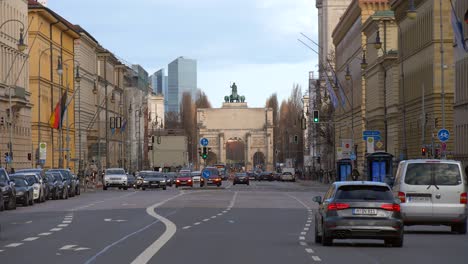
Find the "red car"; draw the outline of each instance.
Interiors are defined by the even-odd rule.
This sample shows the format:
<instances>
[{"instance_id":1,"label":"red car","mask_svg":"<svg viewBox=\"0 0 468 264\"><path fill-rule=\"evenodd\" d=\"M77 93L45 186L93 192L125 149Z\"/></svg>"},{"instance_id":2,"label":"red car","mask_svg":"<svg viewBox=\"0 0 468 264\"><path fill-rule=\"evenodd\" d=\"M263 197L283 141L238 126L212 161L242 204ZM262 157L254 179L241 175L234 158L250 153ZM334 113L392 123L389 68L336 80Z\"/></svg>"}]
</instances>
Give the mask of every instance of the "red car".
<instances>
[{"instance_id":1,"label":"red car","mask_svg":"<svg viewBox=\"0 0 468 264\"><path fill-rule=\"evenodd\" d=\"M181 176L177 178L175 183L177 189L180 186L188 186L193 187L193 183L192 178L191 176Z\"/></svg>"}]
</instances>

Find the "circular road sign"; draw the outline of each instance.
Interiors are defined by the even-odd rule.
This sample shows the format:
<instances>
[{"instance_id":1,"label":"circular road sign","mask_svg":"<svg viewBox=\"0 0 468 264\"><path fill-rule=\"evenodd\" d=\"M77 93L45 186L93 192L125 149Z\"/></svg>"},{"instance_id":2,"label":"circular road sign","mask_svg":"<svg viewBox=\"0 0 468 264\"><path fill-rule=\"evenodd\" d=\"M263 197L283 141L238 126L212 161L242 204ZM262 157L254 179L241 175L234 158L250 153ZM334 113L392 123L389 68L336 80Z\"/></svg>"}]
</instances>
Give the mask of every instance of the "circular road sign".
<instances>
[{"instance_id":1,"label":"circular road sign","mask_svg":"<svg viewBox=\"0 0 468 264\"><path fill-rule=\"evenodd\" d=\"M209 140L206 138L201 138L200 140L200 144L203 146L207 146L209 144Z\"/></svg>"},{"instance_id":2,"label":"circular road sign","mask_svg":"<svg viewBox=\"0 0 468 264\"><path fill-rule=\"evenodd\" d=\"M203 177L207 179L211 176L211 172L208 170L204 170L202 176L203 174Z\"/></svg>"},{"instance_id":3,"label":"circular road sign","mask_svg":"<svg viewBox=\"0 0 468 264\"><path fill-rule=\"evenodd\" d=\"M442 129L438 131L438 138L441 142L445 142L448 141L450 136L450 132L446 129Z\"/></svg>"}]
</instances>

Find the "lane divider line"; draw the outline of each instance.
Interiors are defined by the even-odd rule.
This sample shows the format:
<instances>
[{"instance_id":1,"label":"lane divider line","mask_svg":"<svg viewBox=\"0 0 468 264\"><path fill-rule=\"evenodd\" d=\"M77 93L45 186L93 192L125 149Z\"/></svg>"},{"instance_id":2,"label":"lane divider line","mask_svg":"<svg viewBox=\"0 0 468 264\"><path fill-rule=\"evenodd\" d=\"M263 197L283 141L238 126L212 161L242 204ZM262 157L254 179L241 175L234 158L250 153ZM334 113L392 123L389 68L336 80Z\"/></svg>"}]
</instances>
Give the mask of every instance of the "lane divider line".
<instances>
[{"instance_id":1,"label":"lane divider line","mask_svg":"<svg viewBox=\"0 0 468 264\"><path fill-rule=\"evenodd\" d=\"M33 241L39 239L39 237L30 237L23 240L25 242Z\"/></svg>"}]
</instances>

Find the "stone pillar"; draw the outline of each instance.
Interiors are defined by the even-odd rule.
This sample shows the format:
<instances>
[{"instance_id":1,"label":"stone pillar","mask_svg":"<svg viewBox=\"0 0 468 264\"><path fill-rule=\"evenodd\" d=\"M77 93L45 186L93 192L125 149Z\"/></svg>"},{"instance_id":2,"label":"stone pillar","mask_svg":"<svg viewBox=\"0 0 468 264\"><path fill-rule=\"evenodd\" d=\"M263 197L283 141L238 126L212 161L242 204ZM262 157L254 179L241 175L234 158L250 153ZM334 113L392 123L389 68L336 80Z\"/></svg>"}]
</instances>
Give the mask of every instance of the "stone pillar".
<instances>
[{"instance_id":1,"label":"stone pillar","mask_svg":"<svg viewBox=\"0 0 468 264\"><path fill-rule=\"evenodd\" d=\"M225 164L226 162L226 155L225 146L224 137L224 133L219 133L218 139L219 149L218 162L221 163Z\"/></svg>"},{"instance_id":2,"label":"stone pillar","mask_svg":"<svg viewBox=\"0 0 468 264\"><path fill-rule=\"evenodd\" d=\"M252 140L251 135L250 133L247 133L245 138L246 138L245 142L246 142L245 162L245 166L246 170L250 170L252 166L251 155L251 151L250 151L252 143L251 140Z\"/></svg>"},{"instance_id":3,"label":"stone pillar","mask_svg":"<svg viewBox=\"0 0 468 264\"><path fill-rule=\"evenodd\" d=\"M266 155L265 160L266 165L266 169L269 171L272 171L273 169L273 164L272 157L273 157L271 141L270 142L271 137L271 133L267 133L266 137L265 138Z\"/></svg>"}]
</instances>

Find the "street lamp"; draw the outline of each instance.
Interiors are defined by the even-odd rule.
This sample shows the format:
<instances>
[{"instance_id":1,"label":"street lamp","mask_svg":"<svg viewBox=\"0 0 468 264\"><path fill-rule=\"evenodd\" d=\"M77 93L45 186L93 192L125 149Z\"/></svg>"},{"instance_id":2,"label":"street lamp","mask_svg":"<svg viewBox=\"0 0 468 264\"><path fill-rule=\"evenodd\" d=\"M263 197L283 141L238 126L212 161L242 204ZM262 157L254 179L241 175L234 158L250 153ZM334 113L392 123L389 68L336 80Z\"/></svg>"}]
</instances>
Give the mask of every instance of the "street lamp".
<instances>
[{"instance_id":1,"label":"street lamp","mask_svg":"<svg viewBox=\"0 0 468 264\"><path fill-rule=\"evenodd\" d=\"M382 44L379 33L379 30L377 30L376 37L376 39L374 43L374 47L377 51L378 50L382 48Z\"/></svg>"},{"instance_id":2,"label":"street lamp","mask_svg":"<svg viewBox=\"0 0 468 264\"><path fill-rule=\"evenodd\" d=\"M9 19L11 20L7 20L0 25L0 29L6 24L10 22L16 22L21 24L20 33L19 38L17 43L17 47L20 52L23 52L27 47L27 46L24 41L24 24L22 21L15 19Z\"/></svg>"},{"instance_id":3,"label":"street lamp","mask_svg":"<svg viewBox=\"0 0 468 264\"><path fill-rule=\"evenodd\" d=\"M351 80L351 75L349 65L349 63L346 68L346 71L345 78L347 81Z\"/></svg>"},{"instance_id":4,"label":"street lamp","mask_svg":"<svg viewBox=\"0 0 468 264\"><path fill-rule=\"evenodd\" d=\"M366 60L366 54L365 56L366 50L363 50L363 52L361 64L361 69L363 70L367 69L368 65L367 61Z\"/></svg>"}]
</instances>

